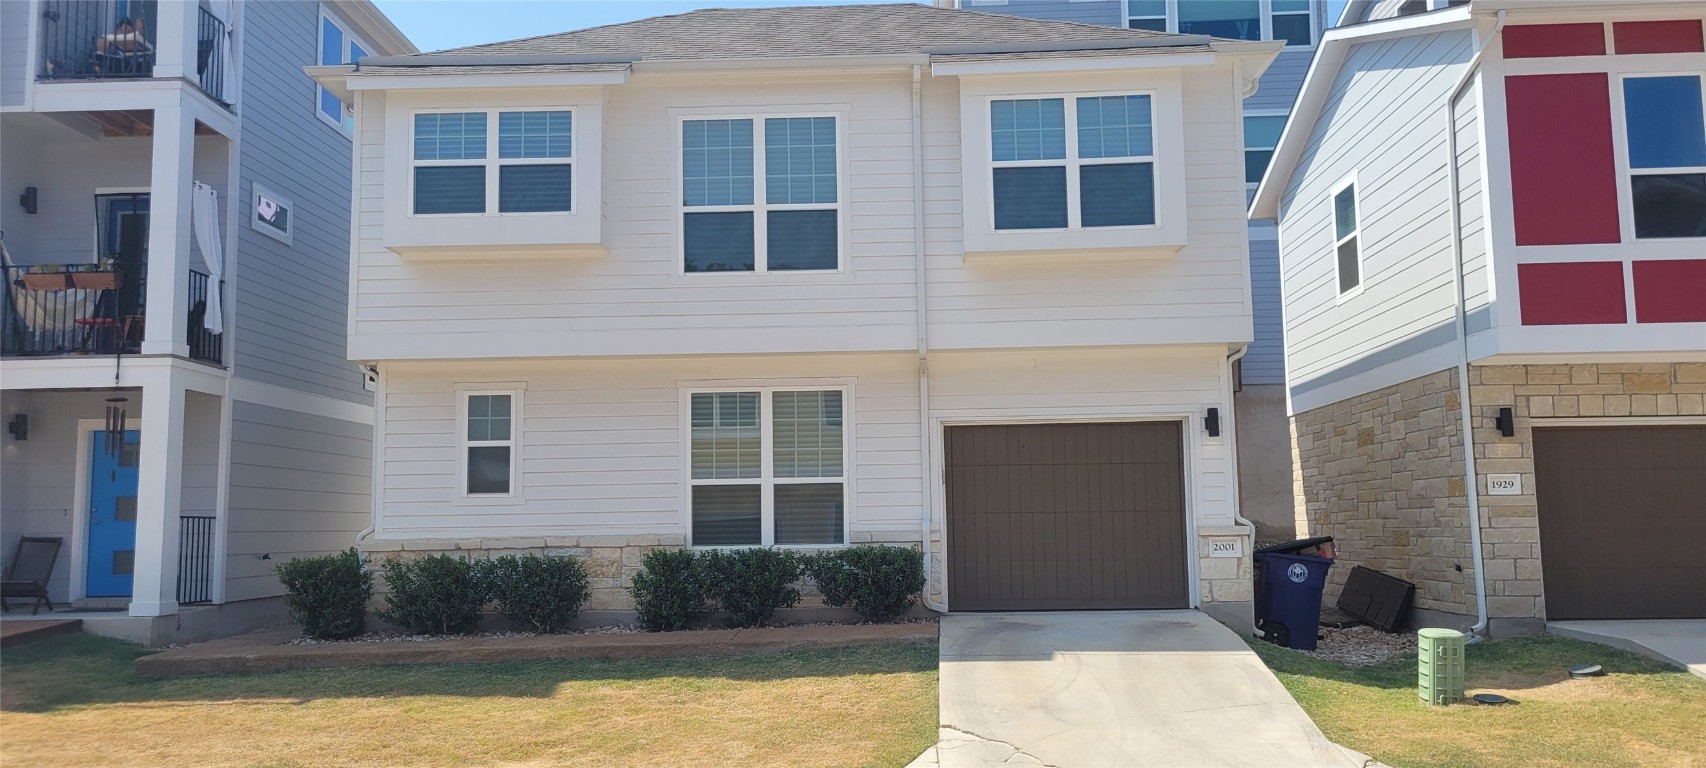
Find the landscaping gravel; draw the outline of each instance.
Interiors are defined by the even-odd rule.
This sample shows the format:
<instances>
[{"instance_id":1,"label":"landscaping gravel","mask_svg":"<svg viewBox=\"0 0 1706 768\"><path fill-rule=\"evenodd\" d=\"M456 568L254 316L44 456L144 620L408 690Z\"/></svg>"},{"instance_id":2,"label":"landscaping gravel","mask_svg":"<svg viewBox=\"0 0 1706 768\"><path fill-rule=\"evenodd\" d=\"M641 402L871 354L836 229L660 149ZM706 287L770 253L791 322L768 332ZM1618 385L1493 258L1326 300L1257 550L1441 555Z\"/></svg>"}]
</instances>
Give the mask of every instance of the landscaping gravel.
<instances>
[{"instance_id":1,"label":"landscaping gravel","mask_svg":"<svg viewBox=\"0 0 1706 768\"><path fill-rule=\"evenodd\" d=\"M1414 657L1416 653L1415 635L1410 632L1388 633L1367 625L1359 625L1347 628L1321 627L1317 650L1299 652L1324 660L1354 666L1366 666L1380 663L1396 657L1407 656Z\"/></svg>"}]
</instances>

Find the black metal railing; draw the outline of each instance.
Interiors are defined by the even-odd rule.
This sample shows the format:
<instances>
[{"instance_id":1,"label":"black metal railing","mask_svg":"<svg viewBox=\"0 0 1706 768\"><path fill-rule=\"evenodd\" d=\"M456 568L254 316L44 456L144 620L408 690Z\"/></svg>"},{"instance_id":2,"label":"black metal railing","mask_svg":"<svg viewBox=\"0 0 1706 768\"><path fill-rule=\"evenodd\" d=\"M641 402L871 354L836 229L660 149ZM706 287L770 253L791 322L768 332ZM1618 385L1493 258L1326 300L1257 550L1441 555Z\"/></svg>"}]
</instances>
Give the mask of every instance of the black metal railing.
<instances>
[{"instance_id":1,"label":"black metal railing","mask_svg":"<svg viewBox=\"0 0 1706 768\"><path fill-rule=\"evenodd\" d=\"M38 80L152 77L156 59L155 48L158 4L156 0L43 0L42 5Z\"/></svg>"},{"instance_id":2,"label":"black metal railing","mask_svg":"<svg viewBox=\"0 0 1706 768\"><path fill-rule=\"evenodd\" d=\"M197 74L199 84L202 90L217 101L228 103L224 93L225 69L228 65L226 54L227 36L225 23L204 6L199 9L197 44Z\"/></svg>"},{"instance_id":3,"label":"black metal railing","mask_svg":"<svg viewBox=\"0 0 1706 768\"><path fill-rule=\"evenodd\" d=\"M189 274L188 295L187 342L191 359L218 364L222 363L223 335L210 332L206 327L206 316L209 306L210 275L192 269Z\"/></svg>"},{"instance_id":4,"label":"black metal railing","mask_svg":"<svg viewBox=\"0 0 1706 768\"><path fill-rule=\"evenodd\" d=\"M210 603L214 556L214 516L180 516L180 545L177 587L177 603L182 604Z\"/></svg>"},{"instance_id":5,"label":"black metal railing","mask_svg":"<svg viewBox=\"0 0 1706 768\"><path fill-rule=\"evenodd\" d=\"M145 296L142 270L123 267L89 268L95 265L76 265L81 271L66 271L74 267L4 267L3 311L0 315L0 354L7 356L41 356L94 354L137 353L142 338L144 317L141 298Z\"/></svg>"}]
</instances>

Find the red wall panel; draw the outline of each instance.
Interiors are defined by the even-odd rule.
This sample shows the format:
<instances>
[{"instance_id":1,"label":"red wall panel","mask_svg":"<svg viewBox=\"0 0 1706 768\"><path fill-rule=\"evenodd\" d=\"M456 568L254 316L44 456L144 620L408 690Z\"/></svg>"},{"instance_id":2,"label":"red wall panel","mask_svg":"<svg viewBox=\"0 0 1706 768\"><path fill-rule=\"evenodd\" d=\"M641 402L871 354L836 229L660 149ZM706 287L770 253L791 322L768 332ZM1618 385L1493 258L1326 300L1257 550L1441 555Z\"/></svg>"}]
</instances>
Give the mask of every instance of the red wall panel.
<instances>
[{"instance_id":1,"label":"red wall panel","mask_svg":"<svg viewBox=\"0 0 1706 768\"><path fill-rule=\"evenodd\" d=\"M1617 54L1643 54L1700 52L1706 49L1706 38L1703 34L1703 22L1696 20L1679 20L1675 21L1617 22L1613 24L1614 43Z\"/></svg>"},{"instance_id":2,"label":"red wall panel","mask_svg":"<svg viewBox=\"0 0 1706 768\"><path fill-rule=\"evenodd\" d=\"M1619 242L1621 236L1616 188L1608 75L1601 73L1513 76L1505 78L1515 233L1517 245L1591 244Z\"/></svg>"},{"instance_id":3,"label":"red wall panel","mask_svg":"<svg viewBox=\"0 0 1706 768\"><path fill-rule=\"evenodd\" d=\"M1526 263L1517 265L1519 297L1523 325L1621 324L1627 321L1622 262L1572 262L1568 263Z\"/></svg>"},{"instance_id":4,"label":"red wall panel","mask_svg":"<svg viewBox=\"0 0 1706 768\"><path fill-rule=\"evenodd\" d=\"M1693 260L1635 261L1633 265L1633 277L1637 322L1645 323L1706 322L1706 258Z\"/></svg>"},{"instance_id":5,"label":"red wall panel","mask_svg":"<svg viewBox=\"0 0 1706 768\"><path fill-rule=\"evenodd\" d=\"M1507 26L1502 34L1504 58L1526 58L1601 55L1606 54L1603 23L1580 23L1575 24L1521 25Z\"/></svg>"}]
</instances>

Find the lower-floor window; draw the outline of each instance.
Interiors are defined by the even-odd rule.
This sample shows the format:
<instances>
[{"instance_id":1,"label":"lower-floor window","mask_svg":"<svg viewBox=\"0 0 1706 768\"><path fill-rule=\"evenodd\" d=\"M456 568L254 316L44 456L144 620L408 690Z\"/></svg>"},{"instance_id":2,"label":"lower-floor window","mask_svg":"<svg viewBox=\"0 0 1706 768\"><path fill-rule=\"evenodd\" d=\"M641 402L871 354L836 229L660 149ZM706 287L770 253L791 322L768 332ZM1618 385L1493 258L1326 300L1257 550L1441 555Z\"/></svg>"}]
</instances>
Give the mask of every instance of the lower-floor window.
<instances>
[{"instance_id":1,"label":"lower-floor window","mask_svg":"<svg viewBox=\"0 0 1706 768\"><path fill-rule=\"evenodd\" d=\"M514 491L516 462L514 453L516 442L515 420L518 393L509 391L468 391L462 393L463 446L462 451L463 494L467 496L510 496Z\"/></svg>"},{"instance_id":2,"label":"lower-floor window","mask_svg":"<svg viewBox=\"0 0 1706 768\"><path fill-rule=\"evenodd\" d=\"M689 398L691 543L696 546L800 545L834 545L844 543L846 489L844 392L839 389L777 389L691 392Z\"/></svg>"}]
</instances>

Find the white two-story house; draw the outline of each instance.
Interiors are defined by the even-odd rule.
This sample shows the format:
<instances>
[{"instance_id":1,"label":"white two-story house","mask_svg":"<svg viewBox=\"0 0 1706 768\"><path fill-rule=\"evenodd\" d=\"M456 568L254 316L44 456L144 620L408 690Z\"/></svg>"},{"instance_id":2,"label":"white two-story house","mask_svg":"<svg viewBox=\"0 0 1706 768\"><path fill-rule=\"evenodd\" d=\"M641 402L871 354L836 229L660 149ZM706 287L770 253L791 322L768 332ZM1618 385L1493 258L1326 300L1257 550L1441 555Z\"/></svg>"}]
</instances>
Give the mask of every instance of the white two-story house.
<instances>
[{"instance_id":1,"label":"white two-story house","mask_svg":"<svg viewBox=\"0 0 1706 768\"><path fill-rule=\"evenodd\" d=\"M1254 203L1253 218L1278 217L1282 247L1289 397L1298 465L1299 528L1337 537L1341 566L1366 565L1414 582L1419 622L1523 631L1557 620L1706 618L1706 256L1706 7L1697 2L1351 2L1346 12L1355 23L1328 31Z\"/></svg>"},{"instance_id":2,"label":"white two-story house","mask_svg":"<svg viewBox=\"0 0 1706 768\"><path fill-rule=\"evenodd\" d=\"M0 554L11 567L22 536L58 542L47 590L57 609L77 608L88 630L156 644L206 636L283 618L273 566L294 556L337 551L367 524L372 397L345 352L353 120L345 104L307 78L302 67L415 49L367 0L254 2L157 0L20 0L0 3L0 237L5 256L0 311Z\"/></svg>"},{"instance_id":3,"label":"white two-story house","mask_svg":"<svg viewBox=\"0 0 1706 768\"><path fill-rule=\"evenodd\" d=\"M622 608L642 551L654 547L834 547L878 541L924 548L929 566L928 602L938 610L1201 607L1248 625L1250 525L1238 516L1231 364L1252 338L1239 105L1280 46L898 5L700 11L575 32L311 70L318 82L355 106L358 180L348 350L378 377L372 530L360 538L367 552L538 550L586 556L595 579L591 608Z\"/></svg>"}]
</instances>

